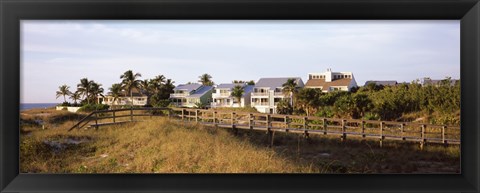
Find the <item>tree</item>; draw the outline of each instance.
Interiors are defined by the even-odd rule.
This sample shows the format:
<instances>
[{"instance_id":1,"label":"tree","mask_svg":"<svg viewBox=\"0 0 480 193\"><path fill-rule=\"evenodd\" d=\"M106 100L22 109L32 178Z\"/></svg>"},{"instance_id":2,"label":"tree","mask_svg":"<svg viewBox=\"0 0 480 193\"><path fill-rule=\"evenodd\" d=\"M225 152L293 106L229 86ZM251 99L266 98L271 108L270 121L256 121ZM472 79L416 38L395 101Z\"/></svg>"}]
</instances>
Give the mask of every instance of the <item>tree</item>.
<instances>
[{"instance_id":1,"label":"tree","mask_svg":"<svg viewBox=\"0 0 480 193\"><path fill-rule=\"evenodd\" d=\"M296 97L296 105L298 106L306 112L307 116L309 116L313 109L320 105L319 98L323 92L319 89L308 88L304 88L299 90Z\"/></svg>"},{"instance_id":2,"label":"tree","mask_svg":"<svg viewBox=\"0 0 480 193\"><path fill-rule=\"evenodd\" d=\"M238 100L239 106L241 106L241 100L242 96L244 93L244 87L240 85L237 85L232 89L231 96Z\"/></svg>"},{"instance_id":3,"label":"tree","mask_svg":"<svg viewBox=\"0 0 480 193\"><path fill-rule=\"evenodd\" d=\"M104 97L103 93L104 91L104 89L103 89L101 84L97 83L92 80L91 89L91 96L93 100L97 100L97 102L100 102L96 99L98 99L98 96L100 96Z\"/></svg>"},{"instance_id":4,"label":"tree","mask_svg":"<svg viewBox=\"0 0 480 193\"><path fill-rule=\"evenodd\" d=\"M153 94L159 91L159 89L160 85L157 86L158 82L154 80L144 79L146 80L141 80L139 83L141 89L141 93L147 96L147 104L150 104L150 99Z\"/></svg>"},{"instance_id":5,"label":"tree","mask_svg":"<svg viewBox=\"0 0 480 193\"><path fill-rule=\"evenodd\" d=\"M129 70L119 77L122 79L122 86L129 94L130 92L131 104L132 106L133 104L133 90L134 88L139 89L140 85L140 80L137 79L141 77L141 74L139 73L133 73L132 70Z\"/></svg>"},{"instance_id":6,"label":"tree","mask_svg":"<svg viewBox=\"0 0 480 193\"><path fill-rule=\"evenodd\" d=\"M122 85L117 83L115 84L111 84L113 85L109 88L110 92L109 93L113 98L112 104L114 104L117 99L119 98L122 91Z\"/></svg>"},{"instance_id":7,"label":"tree","mask_svg":"<svg viewBox=\"0 0 480 193\"><path fill-rule=\"evenodd\" d=\"M362 117L364 117L365 113L365 112L370 111L374 107L372 102L368 96L369 95L357 93L359 94L352 95L354 96L352 98L355 109L360 115Z\"/></svg>"},{"instance_id":8,"label":"tree","mask_svg":"<svg viewBox=\"0 0 480 193\"><path fill-rule=\"evenodd\" d=\"M81 97L81 91L80 93L77 89L77 91L72 93L71 92L70 99L74 100L74 104L77 105L77 99L78 101Z\"/></svg>"},{"instance_id":9,"label":"tree","mask_svg":"<svg viewBox=\"0 0 480 193\"><path fill-rule=\"evenodd\" d=\"M89 95L91 91L93 81L89 81L88 78L82 78L79 84L77 84L77 89L84 97L87 100L87 104L90 104Z\"/></svg>"},{"instance_id":10,"label":"tree","mask_svg":"<svg viewBox=\"0 0 480 193\"><path fill-rule=\"evenodd\" d=\"M290 78L281 86L283 86L283 90L282 91L290 97L290 102L292 107L294 104L294 94L296 93L297 89L297 84L295 79Z\"/></svg>"},{"instance_id":11,"label":"tree","mask_svg":"<svg viewBox=\"0 0 480 193\"><path fill-rule=\"evenodd\" d=\"M280 114L284 114L291 115L293 112L293 108L288 100L284 99L283 99L278 102L276 108L277 106L277 113Z\"/></svg>"},{"instance_id":12,"label":"tree","mask_svg":"<svg viewBox=\"0 0 480 193\"><path fill-rule=\"evenodd\" d=\"M211 80L212 76L211 75L204 73L206 74L204 74L200 76L199 77L199 81L197 81L203 84L201 85L210 86L211 86L215 83Z\"/></svg>"},{"instance_id":13,"label":"tree","mask_svg":"<svg viewBox=\"0 0 480 193\"><path fill-rule=\"evenodd\" d=\"M70 87L64 84L65 85L59 86L59 90L57 91L56 92L56 98L61 97L59 96L63 96L64 100L64 103L66 103L66 97L64 96L69 95L70 95L71 92L69 90Z\"/></svg>"},{"instance_id":14,"label":"tree","mask_svg":"<svg viewBox=\"0 0 480 193\"><path fill-rule=\"evenodd\" d=\"M255 85L255 84L254 80L251 80L247 82L247 85Z\"/></svg>"}]
</instances>

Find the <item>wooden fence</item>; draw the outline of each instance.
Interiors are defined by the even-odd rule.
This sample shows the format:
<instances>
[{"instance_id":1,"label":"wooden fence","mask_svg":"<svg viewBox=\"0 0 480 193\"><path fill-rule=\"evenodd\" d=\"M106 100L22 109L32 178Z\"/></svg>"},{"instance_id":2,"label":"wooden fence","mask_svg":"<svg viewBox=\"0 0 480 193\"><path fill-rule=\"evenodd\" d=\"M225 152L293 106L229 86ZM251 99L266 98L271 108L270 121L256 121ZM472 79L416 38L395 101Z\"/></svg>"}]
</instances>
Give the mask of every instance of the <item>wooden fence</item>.
<instances>
[{"instance_id":1,"label":"wooden fence","mask_svg":"<svg viewBox=\"0 0 480 193\"><path fill-rule=\"evenodd\" d=\"M371 120L349 119L323 118L319 117L256 113L225 111L218 111L214 109L161 108L134 108L132 109L105 110L93 112L73 126L69 131L75 128L82 128L90 122L95 121L95 124L89 125L97 128L100 126L135 121L133 117L144 116L166 116L177 119L225 128L230 128L236 131L239 129L260 130L268 133L272 146L275 132L299 133L307 137L310 135L334 135L339 136L341 140L345 141L348 137L378 139L381 147L384 140L390 140L411 141L420 143L422 149L425 143L456 144L460 144L460 126L437 125L408 122L376 121ZM99 123L99 120L112 119L112 122L107 122ZM129 119L121 121L115 120L121 117L128 117ZM122 115L116 115L117 112L130 112ZM142 113L133 113L138 111Z\"/></svg>"}]
</instances>

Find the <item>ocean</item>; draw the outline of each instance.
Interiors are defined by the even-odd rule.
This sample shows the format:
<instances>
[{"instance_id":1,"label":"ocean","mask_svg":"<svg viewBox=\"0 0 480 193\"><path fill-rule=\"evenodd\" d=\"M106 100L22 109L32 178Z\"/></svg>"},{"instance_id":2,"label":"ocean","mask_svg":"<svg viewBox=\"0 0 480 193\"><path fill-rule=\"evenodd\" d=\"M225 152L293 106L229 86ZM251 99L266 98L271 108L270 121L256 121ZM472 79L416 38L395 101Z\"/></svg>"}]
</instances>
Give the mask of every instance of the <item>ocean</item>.
<instances>
[{"instance_id":1,"label":"ocean","mask_svg":"<svg viewBox=\"0 0 480 193\"><path fill-rule=\"evenodd\" d=\"M21 104L20 105L20 110L26 110L36 108L44 108L53 107L57 105L57 103L23 103Z\"/></svg>"}]
</instances>

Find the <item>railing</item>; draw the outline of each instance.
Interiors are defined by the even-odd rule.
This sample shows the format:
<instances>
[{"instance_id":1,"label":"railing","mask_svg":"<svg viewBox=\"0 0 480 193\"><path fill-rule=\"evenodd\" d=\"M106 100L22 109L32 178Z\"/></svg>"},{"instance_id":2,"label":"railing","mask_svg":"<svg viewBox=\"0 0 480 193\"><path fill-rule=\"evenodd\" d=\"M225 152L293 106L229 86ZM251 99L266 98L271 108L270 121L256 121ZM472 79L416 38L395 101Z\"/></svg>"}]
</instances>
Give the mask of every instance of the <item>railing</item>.
<instances>
[{"instance_id":1,"label":"railing","mask_svg":"<svg viewBox=\"0 0 480 193\"><path fill-rule=\"evenodd\" d=\"M219 111L212 109L164 108L132 108L128 109L106 110L92 112L68 130L79 129L91 122L95 120L95 124L89 126L97 128L101 126L135 121L133 117L144 116L167 116L171 118L177 118L183 121L189 121L226 128L268 131L272 146L273 144L273 132L301 133L307 138L310 134L325 135L338 135L344 142L348 137L378 139L381 147L385 140L394 140L418 142L421 148L427 143L454 144L460 144L460 126L438 125L408 122L379 121L352 119L344 119L326 118L307 116L300 116L258 113ZM121 117L128 117L128 121L117 121ZM113 122L98 122L105 119L113 119ZM119 115L115 113L128 111L127 114ZM133 113L138 111L142 113ZM153 112L161 112L156 114Z\"/></svg>"},{"instance_id":2,"label":"railing","mask_svg":"<svg viewBox=\"0 0 480 193\"><path fill-rule=\"evenodd\" d=\"M185 121L194 121L199 123L212 125L225 128L257 130L268 131L273 146L273 132L301 133L307 137L311 134L324 135L338 135L344 142L348 137L378 139L381 147L385 140L390 140L418 142L421 149L427 143L454 144L460 144L460 126L437 125L420 123L404 122L380 121L353 119L344 119L326 118L307 116L300 116L256 113L232 112L198 109L194 109L174 108L173 110L176 116Z\"/></svg>"},{"instance_id":3,"label":"railing","mask_svg":"<svg viewBox=\"0 0 480 193\"><path fill-rule=\"evenodd\" d=\"M184 97L189 95L189 93L174 93L170 94L170 97Z\"/></svg>"},{"instance_id":4,"label":"railing","mask_svg":"<svg viewBox=\"0 0 480 193\"><path fill-rule=\"evenodd\" d=\"M252 101L251 106L269 106L269 102L253 102Z\"/></svg>"},{"instance_id":5,"label":"railing","mask_svg":"<svg viewBox=\"0 0 480 193\"><path fill-rule=\"evenodd\" d=\"M131 122L135 121L133 117L146 116L165 116L165 113L158 113L162 111L167 111L169 116L173 115L171 108L155 108L129 108L109 110L101 110L92 112L82 119L77 123L71 127L68 131L75 129L81 129L89 123L93 121L96 123L89 126L98 128L99 126ZM113 120L110 122L105 122L101 123L101 121L106 119ZM126 118L130 118L125 121L121 121L117 119L121 118ZM117 114L121 112L128 112L125 114ZM143 112L135 114L134 112L138 112L139 110ZM151 113L144 113L144 111L148 111Z\"/></svg>"},{"instance_id":6,"label":"railing","mask_svg":"<svg viewBox=\"0 0 480 193\"><path fill-rule=\"evenodd\" d=\"M285 93L279 92L274 92L274 96L279 96L286 97L287 95Z\"/></svg>"},{"instance_id":7,"label":"railing","mask_svg":"<svg viewBox=\"0 0 480 193\"><path fill-rule=\"evenodd\" d=\"M251 96L268 96L268 92L262 92L264 93L258 92L253 92L252 91Z\"/></svg>"}]
</instances>

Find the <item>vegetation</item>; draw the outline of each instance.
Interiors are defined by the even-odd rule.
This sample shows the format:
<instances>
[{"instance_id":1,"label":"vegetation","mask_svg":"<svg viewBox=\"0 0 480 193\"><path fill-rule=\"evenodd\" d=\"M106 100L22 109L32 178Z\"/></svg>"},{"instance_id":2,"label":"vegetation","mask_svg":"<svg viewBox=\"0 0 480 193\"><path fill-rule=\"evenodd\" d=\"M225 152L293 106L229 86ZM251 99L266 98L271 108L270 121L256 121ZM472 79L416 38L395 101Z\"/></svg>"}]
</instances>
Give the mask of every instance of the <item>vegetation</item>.
<instances>
[{"instance_id":1,"label":"vegetation","mask_svg":"<svg viewBox=\"0 0 480 193\"><path fill-rule=\"evenodd\" d=\"M291 93L292 99L295 98L297 102L293 105L294 114L303 115L313 115L325 117L374 119L390 121L424 121L434 124L444 124L459 125L460 121L459 113L460 111L460 85L458 81L456 85L450 85L450 78L446 78L440 85L421 85L416 82L409 84L401 84L394 86L377 86L374 84L367 85L363 87L352 89L352 92L337 91L324 93L317 89L306 88L295 90L291 82L284 83L284 92ZM281 102L277 105L283 105Z\"/></svg>"},{"instance_id":2,"label":"vegetation","mask_svg":"<svg viewBox=\"0 0 480 193\"><path fill-rule=\"evenodd\" d=\"M231 96L235 98L239 105L241 103L241 99L244 93L244 87L240 85L237 85L232 89Z\"/></svg>"},{"instance_id":3,"label":"vegetation","mask_svg":"<svg viewBox=\"0 0 480 193\"><path fill-rule=\"evenodd\" d=\"M109 109L109 105L103 104L88 104L84 105L77 111L82 112L90 112L98 110L107 110Z\"/></svg>"},{"instance_id":4,"label":"vegetation","mask_svg":"<svg viewBox=\"0 0 480 193\"><path fill-rule=\"evenodd\" d=\"M417 145L403 142L387 142L379 149L377 141L349 140L343 144L337 138L313 135L307 140L302 135L289 133L276 133L273 148L268 148L269 142L265 132L251 132L241 130L236 134L230 130L182 122L165 118L144 118L145 122L141 122L101 127L99 129L64 131L85 115L52 110L33 110L23 112L22 116L20 136L20 171L30 173L211 173L356 173L460 173L460 146L446 146L428 145L421 152ZM43 130L41 124L48 124ZM43 116L46 112L51 116ZM42 120L40 124L34 120Z\"/></svg>"},{"instance_id":5,"label":"vegetation","mask_svg":"<svg viewBox=\"0 0 480 193\"><path fill-rule=\"evenodd\" d=\"M119 77L122 79L122 83L121 83L124 90L126 90L130 95L131 100L129 101L133 102L133 89L140 89L140 80L137 79L141 77L141 74L139 73L133 73L132 70L129 70ZM134 103L130 104L133 105L133 104Z\"/></svg>"},{"instance_id":6,"label":"vegetation","mask_svg":"<svg viewBox=\"0 0 480 193\"><path fill-rule=\"evenodd\" d=\"M201 74L203 75L199 76L199 81L197 81L203 84L201 85L209 86L213 86L214 84L214 82L212 80L212 76L208 74L204 73L206 74Z\"/></svg>"},{"instance_id":7,"label":"vegetation","mask_svg":"<svg viewBox=\"0 0 480 193\"><path fill-rule=\"evenodd\" d=\"M69 90L69 86L65 85L63 85L59 87L59 91L56 92L56 98L61 97L59 96L63 96L64 100L64 102L68 102L66 101L66 97L68 94L69 96L71 92Z\"/></svg>"},{"instance_id":8,"label":"vegetation","mask_svg":"<svg viewBox=\"0 0 480 193\"><path fill-rule=\"evenodd\" d=\"M255 85L255 84L254 80L247 81L239 80L233 80L232 83L246 83L248 85Z\"/></svg>"}]
</instances>

